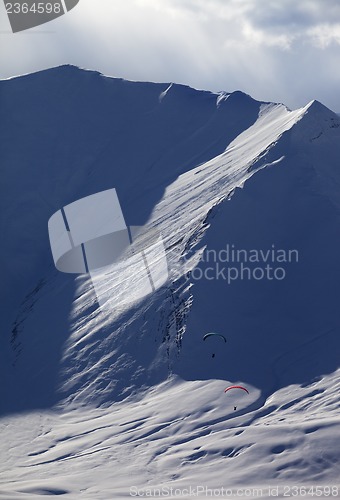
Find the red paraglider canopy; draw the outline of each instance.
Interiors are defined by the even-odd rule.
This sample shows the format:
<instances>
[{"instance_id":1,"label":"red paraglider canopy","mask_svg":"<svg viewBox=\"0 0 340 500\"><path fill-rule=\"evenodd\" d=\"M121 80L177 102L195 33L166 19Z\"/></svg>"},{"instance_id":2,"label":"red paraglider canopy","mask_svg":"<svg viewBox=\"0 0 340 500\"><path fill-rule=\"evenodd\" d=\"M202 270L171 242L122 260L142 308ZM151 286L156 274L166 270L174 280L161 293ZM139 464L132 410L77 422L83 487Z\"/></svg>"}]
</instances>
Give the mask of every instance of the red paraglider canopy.
<instances>
[{"instance_id":1,"label":"red paraglider canopy","mask_svg":"<svg viewBox=\"0 0 340 500\"><path fill-rule=\"evenodd\" d=\"M224 392L226 392L232 389L241 389L248 393L249 395L249 391L244 387L239 385L233 385L228 387L227 387Z\"/></svg>"}]
</instances>

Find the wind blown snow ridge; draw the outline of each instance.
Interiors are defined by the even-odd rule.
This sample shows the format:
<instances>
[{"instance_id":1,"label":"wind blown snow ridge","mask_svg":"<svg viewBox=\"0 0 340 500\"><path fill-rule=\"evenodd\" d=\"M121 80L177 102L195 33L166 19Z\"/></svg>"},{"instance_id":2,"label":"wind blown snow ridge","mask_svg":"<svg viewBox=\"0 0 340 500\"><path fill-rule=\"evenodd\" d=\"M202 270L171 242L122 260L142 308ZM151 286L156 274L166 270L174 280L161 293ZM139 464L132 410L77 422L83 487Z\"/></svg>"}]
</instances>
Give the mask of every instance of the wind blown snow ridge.
<instances>
[{"instance_id":1,"label":"wind blown snow ridge","mask_svg":"<svg viewBox=\"0 0 340 500\"><path fill-rule=\"evenodd\" d=\"M5 188L1 197L4 243L0 248L7 288L1 298L4 307L1 346L1 443L0 498L35 498L59 494L69 498L125 498L136 492L163 486L183 489L200 485L234 489L244 487L262 488L262 498L270 498L267 488L298 485L339 488L339 392L340 174L337 162L340 154L340 119L316 100L299 110L290 111L283 104L261 103L240 92L214 94L171 83L130 82L67 66L0 82L5 104L2 123L1 165ZM128 225L151 225L161 233L165 244L169 271L168 283L155 293L131 305L107 311L100 310L88 276L69 277L55 271L48 244L47 221L53 213L74 200L115 186ZM294 262L270 262L284 270L284 279L253 279L254 263L232 260L230 249L246 257L252 252L288 255L292 249L298 257ZM113 275L105 277L100 287L113 295L130 293L123 273L117 283ZM202 341L206 332L221 332L227 341L223 345ZM245 385L250 394L223 391L230 384Z\"/></svg>"}]
</instances>

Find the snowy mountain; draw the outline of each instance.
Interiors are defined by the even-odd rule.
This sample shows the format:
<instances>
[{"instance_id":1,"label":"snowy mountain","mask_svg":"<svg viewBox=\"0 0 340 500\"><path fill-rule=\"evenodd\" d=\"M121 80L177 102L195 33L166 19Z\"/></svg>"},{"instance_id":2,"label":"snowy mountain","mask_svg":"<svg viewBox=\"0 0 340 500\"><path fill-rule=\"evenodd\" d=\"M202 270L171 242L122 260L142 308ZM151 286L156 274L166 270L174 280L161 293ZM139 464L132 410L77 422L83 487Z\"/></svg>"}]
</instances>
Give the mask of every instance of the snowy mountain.
<instances>
[{"instance_id":1,"label":"snowy mountain","mask_svg":"<svg viewBox=\"0 0 340 500\"><path fill-rule=\"evenodd\" d=\"M64 494L64 498L115 499L137 496L161 497L153 488L173 488L167 498L188 498L188 487L226 488L225 498L259 496L254 490L247 494L243 488L260 488L262 497L294 495L312 499L315 491L306 496L301 487L321 488L322 497L339 496L340 458L339 428L340 288L340 118L316 100L293 112L281 104L259 102L240 92L214 94L175 84L129 82L69 66L65 66L0 82L1 108L1 258L3 266L0 390L1 441L0 498L35 498ZM53 265L47 230L48 219L60 208L83 197L115 187L128 225L151 225L163 235L170 278L160 290L128 306L104 310L99 308L89 275L60 274ZM114 274L105 278L101 286L115 298L129 278L123 274L118 283ZM202 341L206 332L219 332L227 340L212 338ZM232 384L245 386L250 391L223 391ZM207 491L200 489L195 498L207 498Z\"/></svg>"}]
</instances>

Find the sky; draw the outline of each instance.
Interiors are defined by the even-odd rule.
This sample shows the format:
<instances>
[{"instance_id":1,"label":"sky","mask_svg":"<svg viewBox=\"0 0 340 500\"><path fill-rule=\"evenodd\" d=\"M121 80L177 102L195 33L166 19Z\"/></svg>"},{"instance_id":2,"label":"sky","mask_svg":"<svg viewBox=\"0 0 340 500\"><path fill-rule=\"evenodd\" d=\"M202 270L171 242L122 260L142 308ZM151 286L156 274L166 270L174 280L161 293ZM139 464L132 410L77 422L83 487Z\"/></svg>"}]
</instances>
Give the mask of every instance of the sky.
<instances>
[{"instance_id":1,"label":"sky","mask_svg":"<svg viewBox=\"0 0 340 500\"><path fill-rule=\"evenodd\" d=\"M19 33L11 33L4 5L0 2L0 78L6 78L64 64L73 64L84 68L97 70L106 75L133 80L182 83L200 89L231 92L239 89L262 101L282 102L292 109L303 106L313 99L317 99L336 112L340 112L340 0L80 0L78 5L67 14L47 24Z\"/></svg>"}]
</instances>

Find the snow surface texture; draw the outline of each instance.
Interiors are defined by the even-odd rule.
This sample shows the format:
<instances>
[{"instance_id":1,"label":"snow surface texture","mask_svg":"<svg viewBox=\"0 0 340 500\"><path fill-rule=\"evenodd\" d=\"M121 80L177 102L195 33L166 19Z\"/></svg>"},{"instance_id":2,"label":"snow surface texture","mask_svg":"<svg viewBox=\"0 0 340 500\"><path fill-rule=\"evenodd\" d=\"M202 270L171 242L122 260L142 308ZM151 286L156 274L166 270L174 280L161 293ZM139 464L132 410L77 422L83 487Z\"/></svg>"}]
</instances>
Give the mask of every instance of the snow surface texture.
<instances>
[{"instance_id":1,"label":"snow surface texture","mask_svg":"<svg viewBox=\"0 0 340 500\"><path fill-rule=\"evenodd\" d=\"M260 103L240 92L213 94L179 85L129 82L66 66L0 82L2 107L1 130L1 254L3 286L1 292L2 315L0 385L0 499L64 497L102 500L130 498L138 487L140 494L161 498L152 488L174 488L165 498L190 498L185 489L198 487L233 489L224 498L259 498L259 492L243 492L240 488L261 488L261 498L273 498L268 488L279 487L279 497L284 497L284 488L321 486L321 498L339 496L340 458L339 420L340 294L340 119L316 100L295 112L280 104ZM161 232L166 247L170 280L161 290L133 305L103 312L99 309L89 276L70 276L55 270L48 242L47 220L63 206L85 196L115 187L128 225L151 225ZM207 250L222 251L227 245L246 250L296 249L299 262L284 263L286 275L284 280L195 279L198 269L203 274L212 263L203 258ZM112 294L129 293L113 275L101 284ZM228 342L201 339L209 330L224 334ZM250 393L223 390L236 382L246 386ZM315 498L312 492L286 490L300 498ZM207 491L191 498L209 498Z\"/></svg>"}]
</instances>

